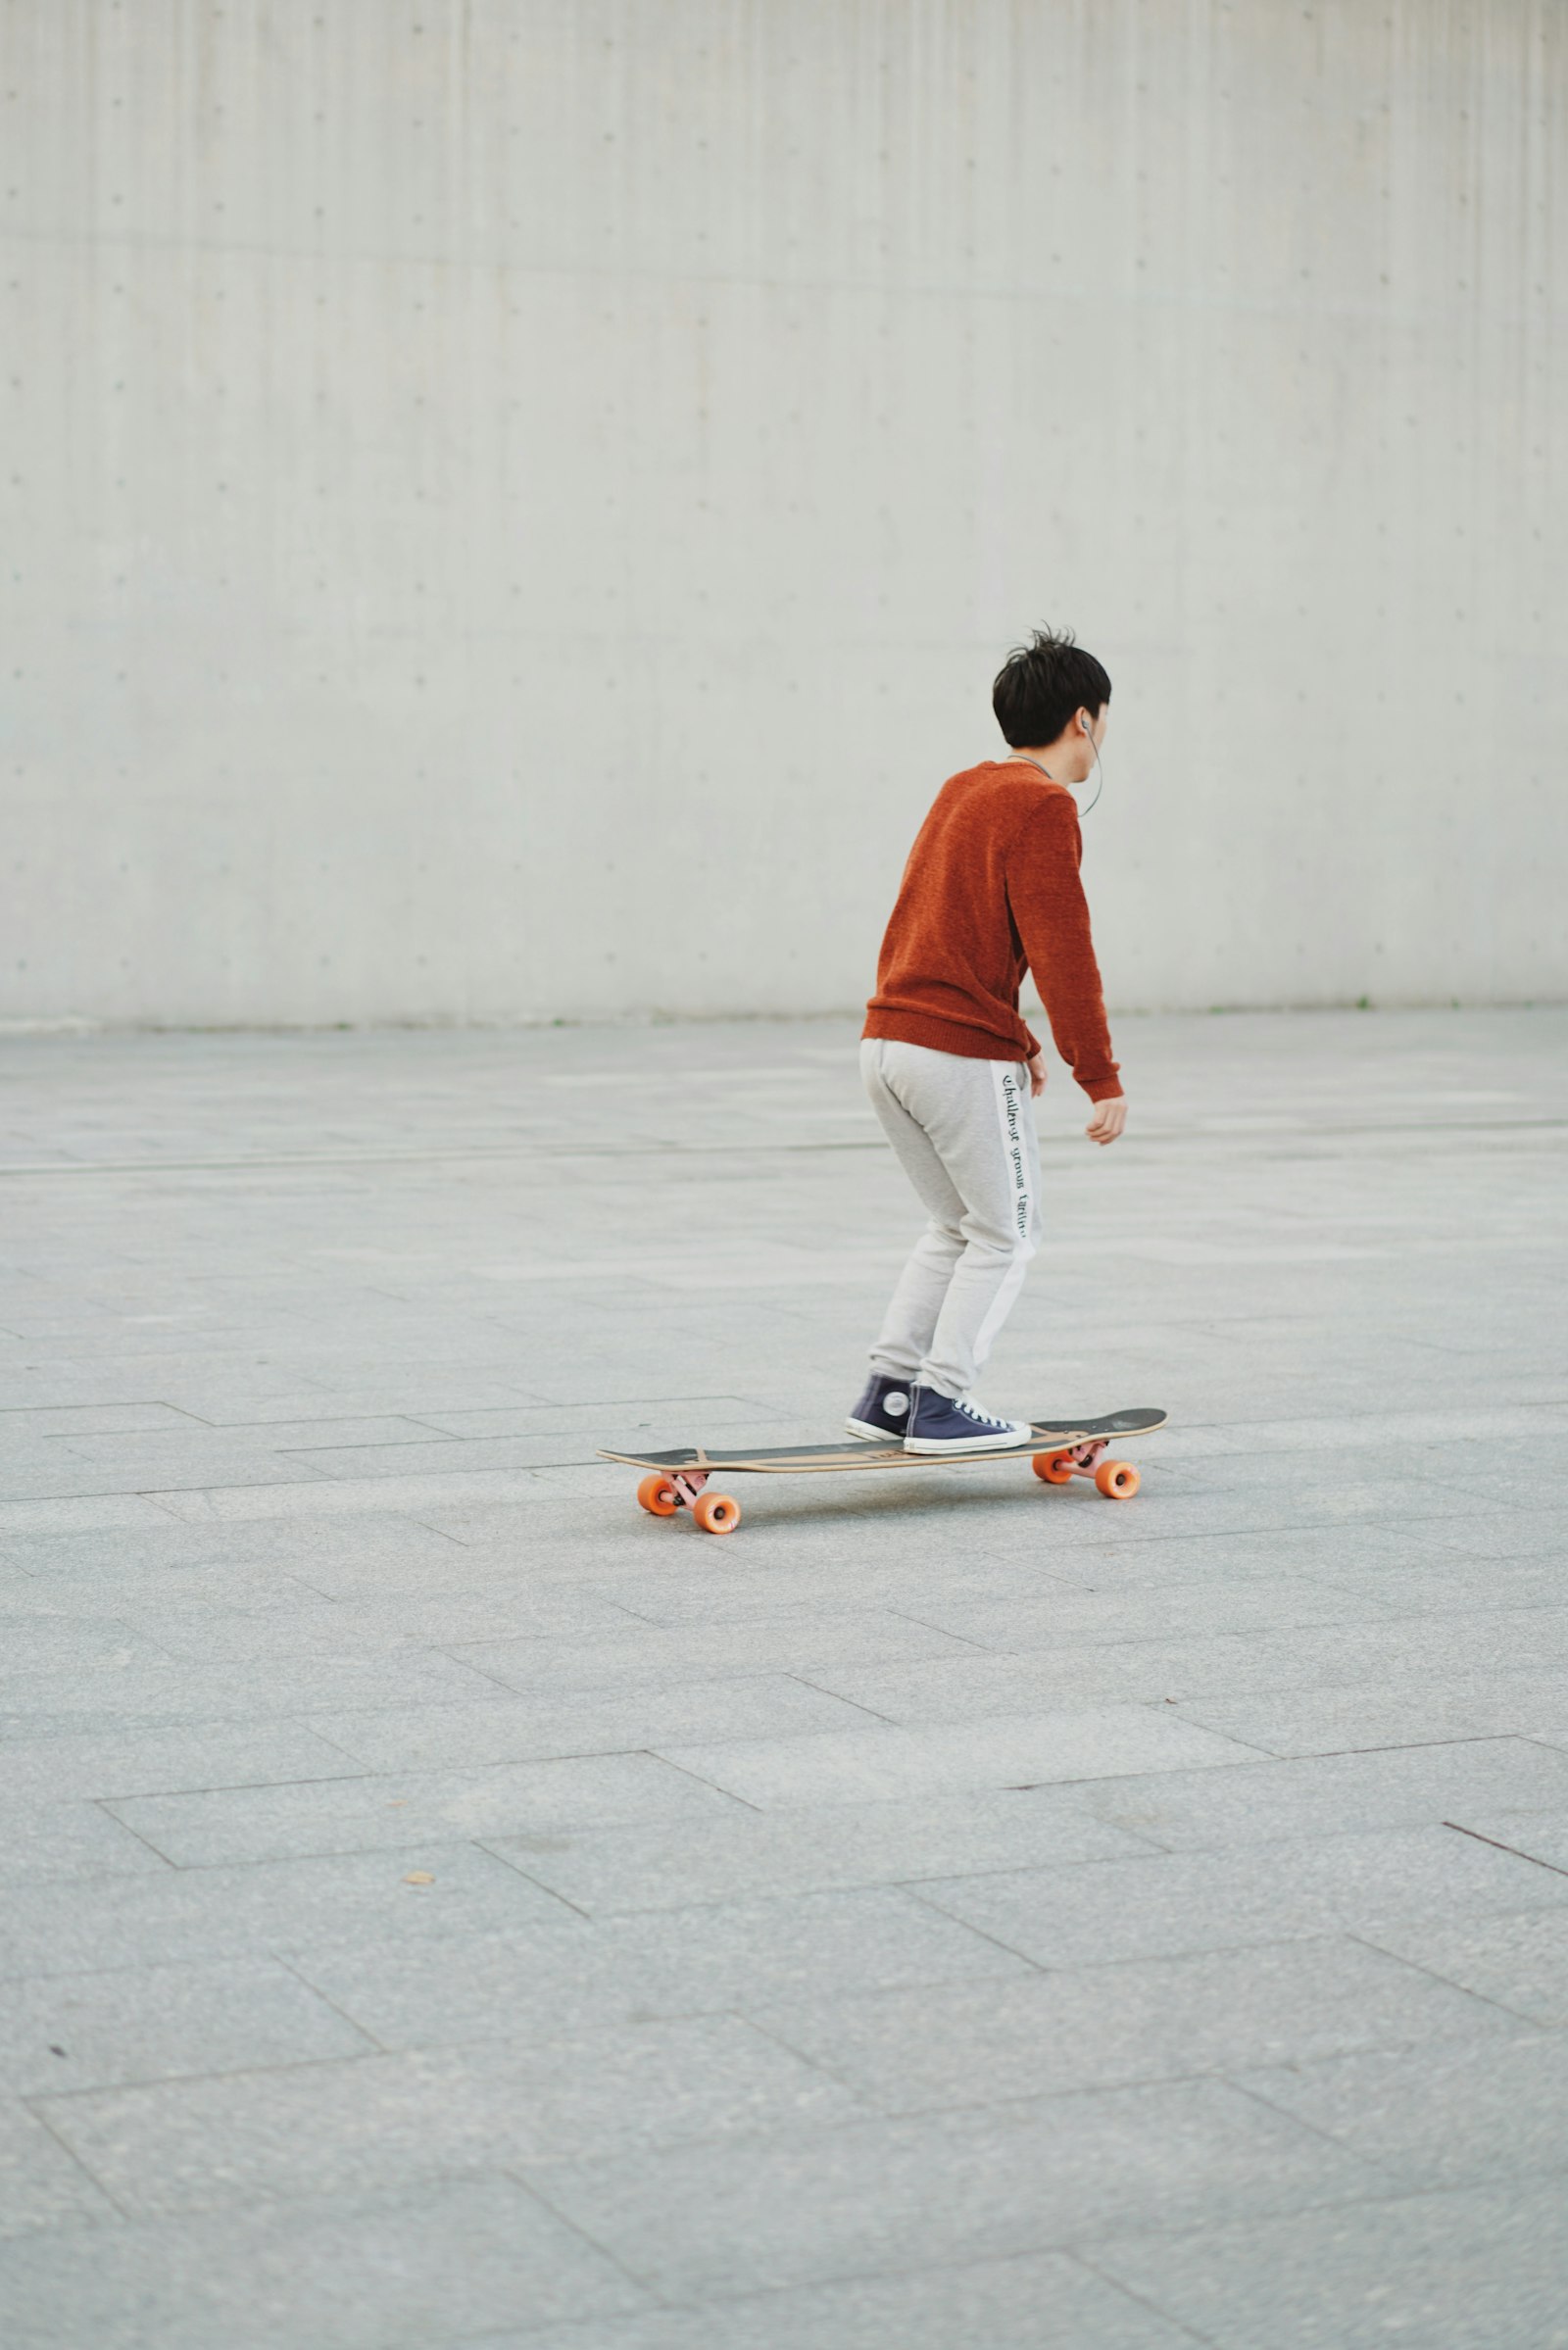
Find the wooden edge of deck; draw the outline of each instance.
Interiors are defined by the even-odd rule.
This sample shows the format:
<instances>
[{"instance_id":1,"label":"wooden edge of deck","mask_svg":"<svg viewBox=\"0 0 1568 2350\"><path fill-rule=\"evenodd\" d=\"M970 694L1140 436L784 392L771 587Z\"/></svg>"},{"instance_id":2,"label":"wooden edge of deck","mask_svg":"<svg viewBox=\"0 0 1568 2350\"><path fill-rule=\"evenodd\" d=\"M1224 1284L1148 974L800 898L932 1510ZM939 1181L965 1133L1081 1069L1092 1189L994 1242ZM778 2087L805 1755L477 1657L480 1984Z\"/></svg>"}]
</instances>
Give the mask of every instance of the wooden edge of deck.
<instances>
[{"instance_id":1,"label":"wooden edge of deck","mask_svg":"<svg viewBox=\"0 0 1568 2350\"><path fill-rule=\"evenodd\" d=\"M993 1450L944 1454L924 1454L906 1450L903 1446L878 1447L868 1442L856 1454L825 1448L819 1456L779 1461L754 1458L703 1456L672 1469L668 1463L601 1449L597 1456L608 1461L673 1476L687 1470L728 1474L769 1474L831 1473L965 1464L983 1460L1012 1460L1093 1440L1070 1431L1054 1432L1047 1438L1033 1438L1026 1444Z\"/></svg>"}]
</instances>

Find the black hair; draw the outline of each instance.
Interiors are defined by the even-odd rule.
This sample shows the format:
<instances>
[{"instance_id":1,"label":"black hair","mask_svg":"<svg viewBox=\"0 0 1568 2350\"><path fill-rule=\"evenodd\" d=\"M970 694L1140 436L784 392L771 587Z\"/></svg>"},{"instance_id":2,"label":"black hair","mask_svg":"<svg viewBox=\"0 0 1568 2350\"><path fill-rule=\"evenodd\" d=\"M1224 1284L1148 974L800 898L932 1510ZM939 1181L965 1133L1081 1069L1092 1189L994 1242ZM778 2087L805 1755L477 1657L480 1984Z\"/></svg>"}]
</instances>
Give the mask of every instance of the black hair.
<instances>
[{"instance_id":1,"label":"black hair","mask_svg":"<svg viewBox=\"0 0 1568 2350\"><path fill-rule=\"evenodd\" d=\"M1056 741L1081 707L1096 716L1111 696L1110 680L1100 661L1076 645L1070 631L1035 630L1028 644L1012 650L993 683L993 709L1004 738L1010 746L1041 746Z\"/></svg>"}]
</instances>

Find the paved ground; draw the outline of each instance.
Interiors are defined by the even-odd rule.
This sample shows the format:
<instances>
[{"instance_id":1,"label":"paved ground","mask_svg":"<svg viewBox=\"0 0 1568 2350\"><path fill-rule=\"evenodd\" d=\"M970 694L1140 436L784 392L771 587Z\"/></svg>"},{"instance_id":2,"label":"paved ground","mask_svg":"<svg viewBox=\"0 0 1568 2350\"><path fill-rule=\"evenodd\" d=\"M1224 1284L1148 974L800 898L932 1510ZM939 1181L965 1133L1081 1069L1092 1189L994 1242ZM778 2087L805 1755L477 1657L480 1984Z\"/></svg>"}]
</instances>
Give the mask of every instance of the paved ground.
<instances>
[{"instance_id":1,"label":"paved ground","mask_svg":"<svg viewBox=\"0 0 1568 2350\"><path fill-rule=\"evenodd\" d=\"M913 1219L856 1091L850 1030L834 1025L532 1034L12 1040L0 1057L4 1885L0 1907L0 2337L22 2350L1543 2350L1568 2343L1568 1370L1563 1359L1568 1013L1194 1018L1122 1024L1136 1126L1113 1152L1092 1151L1064 1081L1045 1106L1049 1246L994 1364L987 1395L1010 1409L1168 1405L1134 1503L1043 1488L1018 1465L741 1487L747 1523L726 1542L643 1516L595 1444L830 1431Z\"/></svg>"}]
</instances>

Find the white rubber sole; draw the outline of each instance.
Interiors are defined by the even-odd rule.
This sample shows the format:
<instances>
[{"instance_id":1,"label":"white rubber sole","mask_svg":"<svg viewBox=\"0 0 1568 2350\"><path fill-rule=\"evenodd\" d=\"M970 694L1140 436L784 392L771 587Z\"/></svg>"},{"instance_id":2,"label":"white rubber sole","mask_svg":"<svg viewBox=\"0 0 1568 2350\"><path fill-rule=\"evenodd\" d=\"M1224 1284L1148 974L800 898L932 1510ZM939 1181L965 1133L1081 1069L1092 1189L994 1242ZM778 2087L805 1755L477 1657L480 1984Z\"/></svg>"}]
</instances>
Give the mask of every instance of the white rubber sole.
<instances>
[{"instance_id":1,"label":"white rubber sole","mask_svg":"<svg viewBox=\"0 0 1568 2350\"><path fill-rule=\"evenodd\" d=\"M906 1450L926 1456L941 1455L961 1455L996 1450L1014 1449L1031 1441L1032 1431L1026 1426L1016 1432L995 1437L982 1437L971 1440L921 1440L911 1437L905 1437L904 1445Z\"/></svg>"},{"instance_id":2,"label":"white rubber sole","mask_svg":"<svg viewBox=\"0 0 1568 2350\"><path fill-rule=\"evenodd\" d=\"M861 1422L852 1417L845 1424L849 1434L858 1438L885 1443L898 1443L904 1440L898 1432L877 1428L868 1423Z\"/></svg>"}]
</instances>

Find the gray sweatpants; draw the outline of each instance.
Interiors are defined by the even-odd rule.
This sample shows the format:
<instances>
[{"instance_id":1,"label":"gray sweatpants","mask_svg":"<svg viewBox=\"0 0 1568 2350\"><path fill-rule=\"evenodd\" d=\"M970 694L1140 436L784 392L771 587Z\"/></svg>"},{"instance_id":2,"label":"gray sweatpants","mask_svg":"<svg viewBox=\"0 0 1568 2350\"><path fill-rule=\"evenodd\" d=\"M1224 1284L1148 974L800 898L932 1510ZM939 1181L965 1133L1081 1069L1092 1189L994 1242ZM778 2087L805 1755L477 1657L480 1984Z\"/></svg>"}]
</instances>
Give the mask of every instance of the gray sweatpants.
<instances>
[{"instance_id":1,"label":"gray sweatpants","mask_svg":"<svg viewBox=\"0 0 1568 2350\"><path fill-rule=\"evenodd\" d=\"M878 1117L931 1220L903 1270L870 1359L874 1372L934 1388L953 1398L967 1396L1019 1292L1041 1235L1038 1144L1026 1064L963 1057L894 1040L861 1040L861 1075Z\"/></svg>"}]
</instances>

